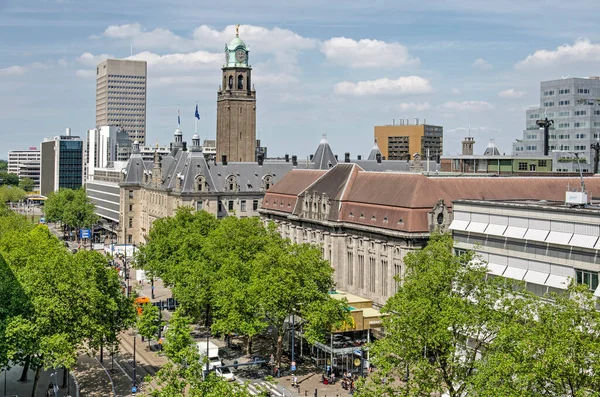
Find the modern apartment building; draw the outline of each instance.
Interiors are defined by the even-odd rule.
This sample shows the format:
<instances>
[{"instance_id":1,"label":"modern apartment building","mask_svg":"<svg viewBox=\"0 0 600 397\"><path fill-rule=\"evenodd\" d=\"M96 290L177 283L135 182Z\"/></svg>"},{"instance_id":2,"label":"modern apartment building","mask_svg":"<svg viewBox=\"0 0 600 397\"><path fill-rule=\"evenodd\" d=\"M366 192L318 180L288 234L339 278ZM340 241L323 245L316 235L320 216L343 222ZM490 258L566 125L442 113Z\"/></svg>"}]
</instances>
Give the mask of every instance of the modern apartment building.
<instances>
[{"instance_id":1,"label":"modern apartment building","mask_svg":"<svg viewBox=\"0 0 600 397\"><path fill-rule=\"evenodd\" d=\"M26 150L13 150L8 152L8 172L11 173L18 174L19 169L21 164L31 162L40 162L40 150L35 147L31 147Z\"/></svg>"},{"instance_id":2,"label":"modern apartment building","mask_svg":"<svg viewBox=\"0 0 600 397\"><path fill-rule=\"evenodd\" d=\"M561 202L530 200L501 201L481 200L459 200L454 202L454 216L451 228L455 243L455 249L458 253L466 249L475 251L479 260L487 262L488 273L492 276L509 278L525 282L525 286L528 290L541 296L550 292L560 292L566 289L573 278L578 284L585 284L600 297L599 281L600 261L598 254L600 247L600 207L590 206L583 208L572 207Z\"/></svg>"},{"instance_id":3,"label":"modern apartment building","mask_svg":"<svg viewBox=\"0 0 600 397\"><path fill-rule=\"evenodd\" d=\"M8 172L18 175L21 178L31 178L34 182L34 190L39 190L40 186L40 159L41 155L40 150L35 147L31 147L26 150L14 150L8 152Z\"/></svg>"},{"instance_id":4,"label":"modern apartment building","mask_svg":"<svg viewBox=\"0 0 600 397\"><path fill-rule=\"evenodd\" d=\"M41 164L40 187L40 193L45 196L52 192L57 191L61 188L65 188L76 189L81 187L83 182L83 174L84 162L83 157L84 147L83 142L79 136L70 136L70 129L67 129L67 135L56 136L55 138L45 140L41 145Z\"/></svg>"},{"instance_id":5,"label":"modern apartment building","mask_svg":"<svg viewBox=\"0 0 600 397\"><path fill-rule=\"evenodd\" d=\"M141 145L145 145L146 129L146 117L147 65L146 61L108 59L97 65L96 112L96 126L120 126L127 131L132 142L137 140Z\"/></svg>"},{"instance_id":6,"label":"modern apartment building","mask_svg":"<svg viewBox=\"0 0 600 397\"><path fill-rule=\"evenodd\" d=\"M425 159L429 153L429 159L436 159L442 154L443 148L443 127L425 124L419 124L419 120L415 118L415 125L410 125L408 119L405 121L400 119L399 124L380 126L374 126L374 137L377 145L383 157L388 160L402 160L413 159L414 153L419 153L421 158Z\"/></svg>"},{"instance_id":7,"label":"modern apartment building","mask_svg":"<svg viewBox=\"0 0 600 397\"><path fill-rule=\"evenodd\" d=\"M86 148L86 157L85 162L87 171L86 176L87 181L93 179L95 168L112 168L115 162L127 162L131 153L131 141L125 130L119 127L111 126L102 126L87 131Z\"/></svg>"},{"instance_id":8,"label":"modern apartment building","mask_svg":"<svg viewBox=\"0 0 600 397\"><path fill-rule=\"evenodd\" d=\"M600 139L600 77L590 77L588 78L569 78L542 82L540 86L540 106L526 110L526 128L523 133L523 138L513 143L513 154L517 156L539 156L544 154L544 146L548 144L548 154L552 156L553 171L578 172L579 168L573 153L578 153L580 161L582 172L593 172L594 150L590 147ZM535 123L546 118L555 121L550 128L548 143L545 142L544 131Z\"/></svg>"}]
</instances>

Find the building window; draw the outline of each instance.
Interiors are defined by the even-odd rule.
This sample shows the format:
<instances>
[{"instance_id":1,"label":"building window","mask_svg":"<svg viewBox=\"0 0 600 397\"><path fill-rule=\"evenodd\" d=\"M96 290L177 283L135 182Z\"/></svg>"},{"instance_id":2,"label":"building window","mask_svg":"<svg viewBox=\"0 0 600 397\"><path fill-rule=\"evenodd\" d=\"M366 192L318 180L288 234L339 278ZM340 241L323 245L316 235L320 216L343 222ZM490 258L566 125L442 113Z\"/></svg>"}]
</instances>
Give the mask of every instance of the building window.
<instances>
[{"instance_id":1,"label":"building window","mask_svg":"<svg viewBox=\"0 0 600 397\"><path fill-rule=\"evenodd\" d=\"M586 145L575 145L574 148L575 151L583 151L587 150L587 149Z\"/></svg>"},{"instance_id":2,"label":"building window","mask_svg":"<svg viewBox=\"0 0 600 397\"><path fill-rule=\"evenodd\" d=\"M568 111L560 111L562 112L558 112L558 116L561 117L566 117L570 116L570 112Z\"/></svg>"},{"instance_id":3,"label":"building window","mask_svg":"<svg viewBox=\"0 0 600 397\"><path fill-rule=\"evenodd\" d=\"M547 167L547 160L539 160L538 162L538 166L541 167Z\"/></svg>"},{"instance_id":4,"label":"building window","mask_svg":"<svg viewBox=\"0 0 600 397\"><path fill-rule=\"evenodd\" d=\"M544 91L544 94L542 95L547 96L551 96L555 94L555 91L554 90L550 90L548 91Z\"/></svg>"},{"instance_id":5,"label":"building window","mask_svg":"<svg viewBox=\"0 0 600 397\"><path fill-rule=\"evenodd\" d=\"M526 171L527 169L527 163L525 162L519 162L518 165L518 170L522 171Z\"/></svg>"},{"instance_id":6,"label":"building window","mask_svg":"<svg viewBox=\"0 0 600 397\"><path fill-rule=\"evenodd\" d=\"M570 89L560 89L559 92L560 95L564 94L568 94L570 93Z\"/></svg>"},{"instance_id":7,"label":"building window","mask_svg":"<svg viewBox=\"0 0 600 397\"><path fill-rule=\"evenodd\" d=\"M133 227L133 218L129 218L128 221L128 227L131 227L129 228Z\"/></svg>"},{"instance_id":8,"label":"building window","mask_svg":"<svg viewBox=\"0 0 600 397\"><path fill-rule=\"evenodd\" d=\"M347 256L348 262L347 264L348 268L347 279L347 284L349 285L353 285L354 272L353 271L354 267L353 258L353 252L347 252Z\"/></svg>"},{"instance_id":9,"label":"building window","mask_svg":"<svg viewBox=\"0 0 600 397\"><path fill-rule=\"evenodd\" d=\"M534 164L530 164L529 167L529 171L536 171L536 165Z\"/></svg>"},{"instance_id":10,"label":"building window","mask_svg":"<svg viewBox=\"0 0 600 397\"><path fill-rule=\"evenodd\" d=\"M131 204L129 204L129 211L133 211L133 205Z\"/></svg>"},{"instance_id":11,"label":"building window","mask_svg":"<svg viewBox=\"0 0 600 397\"><path fill-rule=\"evenodd\" d=\"M203 208L203 202L201 201L197 201L196 204L196 209L197 211L201 211Z\"/></svg>"},{"instance_id":12,"label":"building window","mask_svg":"<svg viewBox=\"0 0 600 397\"><path fill-rule=\"evenodd\" d=\"M575 128L582 128L587 126L587 123L585 122L575 122L574 125ZM583 134L584 136L586 135L584 134Z\"/></svg>"},{"instance_id":13,"label":"building window","mask_svg":"<svg viewBox=\"0 0 600 397\"><path fill-rule=\"evenodd\" d=\"M575 112L574 110L574 115L577 116L582 116L587 114L587 111L585 110L576 110Z\"/></svg>"},{"instance_id":14,"label":"building window","mask_svg":"<svg viewBox=\"0 0 600 397\"><path fill-rule=\"evenodd\" d=\"M228 203L228 209L229 211L233 211L234 207L234 202L233 200L229 200Z\"/></svg>"},{"instance_id":15,"label":"building window","mask_svg":"<svg viewBox=\"0 0 600 397\"><path fill-rule=\"evenodd\" d=\"M222 203L220 200L218 203L218 211L219 213L223 211L223 208Z\"/></svg>"},{"instance_id":16,"label":"building window","mask_svg":"<svg viewBox=\"0 0 600 397\"><path fill-rule=\"evenodd\" d=\"M240 210L241 212L245 212L246 210L246 200L241 200L240 205L241 203Z\"/></svg>"},{"instance_id":17,"label":"building window","mask_svg":"<svg viewBox=\"0 0 600 397\"><path fill-rule=\"evenodd\" d=\"M579 94L588 94L590 93L590 89L588 88L579 88L578 91Z\"/></svg>"},{"instance_id":18,"label":"building window","mask_svg":"<svg viewBox=\"0 0 600 397\"><path fill-rule=\"evenodd\" d=\"M381 262L381 273L380 271L381 279L381 294L386 297L388 293L387 286L388 261L386 259L382 259Z\"/></svg>"},{"instance_id":19,"label":"building window","mask_svg":"<svg viewBox=\"0 0 600 397\"><path fill-rule=\"evenodd\" d=\"M544 102L544 106L546 107L550 107L555 105L556 104L552 101L548 102Z\"/></svg>"},{"instance_id":20,"label":"building window","mask_svg":"<svg viewBox=\"0 0 600 397\"><path fill-rule=\"evenodd\" d=\"M369 274L369 292L374 293L376 289L376 260L374 257L370 257L369 260L369 267L370 265Z\"/></svg>"},{"instance_id":21,"label":"building window","mask_svg":"<svg viewBox=\"0 0 600 397\"><path fill-rule=\"evenodd\" d=\"M576 139L584 139L586 138L586 134L576 134Z\"/></svg>"},{"instance_id":22,"label":"building window","mask_svg":"<svg viewBox=\"0 0 600 397\"><path fill-rule=\"evenodd\" d=\"M129 190L129 199L133 199L134 197L134 192L133 190Z\"/></svg>"},{"instance_id":23,"label":"building window","mask_svg":"<svg viewBox=\"0 0 600 397\"><path fill-rule=\"evenodd\" d=\"M241 90L242 88L243 90L243 83L244 79L242 75L239 75L238 78L238 86L237 88Z\"/></svg>"},{"instance_id":24,"label":"building window","mask_svg":"<svg viewBox=\"0 0 600 397\"><path fill-rule=\"evenodd\" d=\"M401 266L400 262L396 262L395 260L394 265L394 280L395 278L394 287L394 293L398 292L398 287L400 284L401 270Z\"/></svg>"},{"instance_id":25,"label":"building window","mask_svg":"<svg viewBox=\"0 0 600 397\"><path fill-rule=\"evenodd\" d=\"M559 105L561 106L565 106L570 105L570 100L565 100L563 101L559 101Z\"/></svg>"},{"instance_id":26,"label":"building window","mask_svg":"<svg viewBox=\"0 0 600 397\"><path fill-rule=\"evenodd\" d=\"M570 123L559 123L558 126L558 128L568 128L570 127Z\"/></svg>"},{"instance_id":27,"label":"building window","mask_svg":"<svg viewBox=\"0 0 600 397\"><path fill-rule=\"evenodd\" d=\"M358 254L358 279L359 283L358 287L361 289L364 289L364 274L365 276L364 269L364 255L362 255Z\"/></svg>"},{"instance_id":28,"label":"building window","mask_svg":"<svg viewBox=\"0 0 600 397\"><path fill-rule=\"evenodd\" d=\"M586 271L577 269L575 269L576 277L576 282L579 284L583 284L588 286L591 290L595 291L597 288L599 283L598 274L597 272Z\"/></svg>"},{"instance_id":29,"label":"building window","mask_svg":"<svg viewBox=\"0 0 600 397\"><path fill-rule=\"evenodd\" d=\"M133 237L130 233L127 237L127 241L130 245L133 241Z\"/></svg>"},{"instance_id":30,"label":"building window","mask_svg":"<svg viewBox=\"0 0 600 397\"><path fill-rule=\"evenodd\" d=\"M258 200L253 200L253 211L257 211L258 209L258 204L259 204Z\"/></svg>"}]
</instances>

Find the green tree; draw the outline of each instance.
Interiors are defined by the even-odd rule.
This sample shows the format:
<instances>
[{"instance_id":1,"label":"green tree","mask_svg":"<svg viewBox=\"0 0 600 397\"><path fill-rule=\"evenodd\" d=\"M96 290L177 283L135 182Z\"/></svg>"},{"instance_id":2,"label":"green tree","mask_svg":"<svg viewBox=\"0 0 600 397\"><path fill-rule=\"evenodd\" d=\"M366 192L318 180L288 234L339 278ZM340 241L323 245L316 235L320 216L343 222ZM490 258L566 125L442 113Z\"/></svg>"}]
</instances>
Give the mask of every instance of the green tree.
<instances>
[{"instance_id":1,"label":"green tree","mask_svg":"<svg viewBox=\"0 0 600 397\"><path fill-rule=\"evenodd\" d=\"M596 310L597 300L586 286L571 286L565 294L550 294L549 300L535 299L527 309L522 311L522 320L509 324L501 329L496 339L490 344L486 357L478 363L474 393L479 396L521 396L526 389L529 396L568 396L573 397L598 396L600 388L600 359L600 313Z\"/></svg>"},{"instance_id":2,"label":"green tree","mask_svg":"<svg viewBox=\"0 0 600 397\"><path fill-rule=\"evenodd\" d=\"M278 367L281 361L283 343L284 325L292 312L307 320L319 320L319 316L315 316L310 312L320 305L330 307L336 307L340 310L339 314L334 315L334 319L343 318L346 313L341 306L329 302L332 298L328 295L334 285L332 276L333 270L327 261L323 260L321 250L317 247L306 244L299 245L290 243L276 234L271 234L269 242L256 257L251 281L253 291L252 296L257 297L259 310L258 314L266 319L271 326L277 330L277 345L276 358ZM311 336L320 334L312 329L323 325L323 321L309 322L304 323L304 328ZM340 320L339 325L344 322Z\"/></svg>"},{"instance_id":3,"label":"green tree","mask_svg":"<svg viewBox=\"0 0 600 397\"><path fill-rule=\"evenodd\" d=\"M17 186L19 183L19 179L18 175L13 173L9 173L5 171L0 171L0 185L6 185Z\"/></svg>"},{"instance_id":4,"label":"green tree","mask_svg":"<svg viewBox=\"0 0 600 397\"><path fill-rule=\"evenodd\" d=\"M27 192L32 192L35 186L35 182L30 178L22 178L24 179L20 179L19 184L18 184L20 188Z\"/></svg>"},{"instance_id":5,"label":"green tree","mask_svg":"<svg viewBox=\"0 0 600 397\"><path fill-rule=\"evenodd\" d=\"M2 185L4 186L0 186L0 203L4 204L10 202L17 202L24 199L26 196L26 192L22 189L18 187L14 186L6 185Z\"/></svg>"},{"instance_id":6,"label":"green tree","mask_svg":"<svg viewBox=\"0 0 600 397\"><path fill-rule=\"evenodd\" d=\"M163 347L165 355L174 363L178 365L183 365L188 362L189 354L188 349L194 345L194 341L191 335L191 329L192 319L184 314L182 309L179 306L170 318L168 330L165 334L165 340Z\"/></svg>"},{"instance_id":7,"label":"green tree","mask_svg":"<svg viewBox=\"0 0 600 397\"><path fill-rule=\"evenodd\" d=\"M160 317L159 308L155 306L150 303L145 303L147 304L142 305L142 312L139 316L137 320L137 329L140 335L148 340L148 345L150 349L151 338L157 336L160 325Z\"/></svg>"},{"instance_id":8,"label":"green tree","mask_svg":"<svg viewBox=\"0 0 600 397\"><path fill-rule=\"evenodd\" d=\"M8 167L8 162L5 160L0 160L0 171L7 171Z\"/></svg>"},{"instance_id":9,"label":"green tree","mask_svg":"<svg viewBox=\"0 0 600 397\"><path fill-rule=\"evenodd\" d=\"M405 256L404 261L406 268L404 280L397 293L387 301L382 311L388 315L383 318L383 326L386 331L385 337L373 344L370 354L371 359L378 369L358 390L357 396L425 396L446 394L452 397L464 396L471 389L478 357L485 353L485 348L495 337L504 324L519 317L515 314L522 299L515 299L516 295L507 279L499 278L486 279L486 268L473 261L472 252L459 256L453 255L453 242L450 235L433 234L428 244L424 249L412 252ZM386 380L391 379L405 379L404 385Z\"/></svg>"},{"instance_id":10,"label":"green tree","mask_svg":"<svg viewBox=\"0 0 600 397\"><path fill-rule=\"evenodd\" d=\"M84 187L76 190L68 189L61 189L57 192L50 193L44 205L44 213L48 222L62 222L65 228L74 228L78 237L80 229L86 227L91 228L99 219L95 212L95 206L87 196Z\"/></svg>"}]
</instances>

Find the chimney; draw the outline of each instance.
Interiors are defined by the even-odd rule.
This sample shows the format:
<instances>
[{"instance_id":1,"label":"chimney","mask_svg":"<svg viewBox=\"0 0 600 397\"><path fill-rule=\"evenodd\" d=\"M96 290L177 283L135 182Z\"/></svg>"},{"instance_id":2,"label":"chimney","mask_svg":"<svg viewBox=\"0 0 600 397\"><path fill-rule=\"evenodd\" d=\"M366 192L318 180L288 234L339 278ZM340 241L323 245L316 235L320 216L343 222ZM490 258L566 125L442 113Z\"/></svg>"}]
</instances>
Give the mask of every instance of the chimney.
<instances>
[{"instance_id":1,"label":"chimney","mask_svg":"<svg viewBox=\"0 0 600 397\"><path fill-rule=\"evenodd\" d=\"M357 155L357 160L362 160L362 155Z\"/></svg>"},{"instance_id":2,"label":"chimney","mask_svg":"<svg viewBox=\"0 0 600 397\"><path fill-rule=\"evenodd\" d=\"M314 156L312 153L310 156L310 161L312 161Z\"/></svg>"},{"instance_id":3,"label":"chimney","mask_svg":"<svg viewBox=\"0 0 600 397\"><path fill-rule=\"evenodd\" d=\"M423 121L423 125L426 125L426 120L424 117Z\"/></svg>"},{"instance_id":4,"label":"chimney","mask_svg":"<svg viewBox=\"0 0 600 397\"><path fill-rule=\"evenodd\" d=\"M395 120L393 117L392 122L392 126L395 126Z\"/></svg>"},{"instance_id":5,"label":"chimney","mask_svg":"<svg viewBox=\"0 0 600 397\"><path fill-rule=\"evenodd\" d=\"M66 136L71 136L71 128L66 128L66 133L65 131Z\"/></svg>"},{"instance_id":6,"label":"chimney","mask_svg":"<svg viewBox=\"0 0 600 397\"><path fill-rule=\"evenodd\" d=\"M338 155L333 156L335 157L336 161L338 160Z\"/></svg>"},{"instance_id":7,"label":"chimney","mask_svg":"<svg viewBox=\"0 0 600 397\"><path fill-rule=\"evenodd\" d=\"M297 157L296 155L292 155L292 163L294 167L296 167L298 163L297 162Z\"/></svg>"},{"instance_id":8,"label":"chimney","mask_svg":"<svg viewBox=\"0 0 600 397\"><path fill-rule=\"evenodd\" d=\"M258 165L261 166L263 165L263 155L261 152L257 157Z\"/></svg>"},{"instance_id":9,"label":"chimney","mask_svg":"<svg viewBox=\"0 0 600 397\"><path fill-rule=\"evenodd\" d=\"M220 157L222 157L222 163L225 167L227 164L227 155L224 154Z\"/></svg>"},{"instance_id":10,"label":"chimney","mask_svg":"<svg viewBox=\"0 0 600 397\"><path fill-rule=\"evenodd\" d=\"M410 125L409 120L407 117L406 121L406 125Z\"/></svg>"},{"instance_id":11,"label":"chimney","mask_svg":"<svg viewBox=\"0 0 600 397\"><path fill-rule=\"evenodd\" d=\"M350 163L350 154L351 153L347 152L346 151L345 156L344 162L346 163Z\"/></svg>"},{"instance_id":12,"label":"chimney","mask_svg":"<svg viewBox=\"0 0 600 397\"><path fill-rule=\"evenodd\" d=\"M289 162L289 154L285 154L285 162Z\"/></svg>"},{"instance_id":13,"label":"chimney","mask_svg":"<svg viewBox=\"0 0 600 397\"><path fill-rule=\"evenodd\" d=\"M382 159L382 157L380 153L377 153L376 155L376 159L377 163L381 163Z\"/></svg>"},{"instance_id":14,"label":"chimney","mask_svg":"<svg viewBox=\"0 0 600 397\"><path fill-rule=\"evenodd\" d=\"M417 118L415 118L415 125L419 125L419 119Z\"/></svg>"}]
</instances>

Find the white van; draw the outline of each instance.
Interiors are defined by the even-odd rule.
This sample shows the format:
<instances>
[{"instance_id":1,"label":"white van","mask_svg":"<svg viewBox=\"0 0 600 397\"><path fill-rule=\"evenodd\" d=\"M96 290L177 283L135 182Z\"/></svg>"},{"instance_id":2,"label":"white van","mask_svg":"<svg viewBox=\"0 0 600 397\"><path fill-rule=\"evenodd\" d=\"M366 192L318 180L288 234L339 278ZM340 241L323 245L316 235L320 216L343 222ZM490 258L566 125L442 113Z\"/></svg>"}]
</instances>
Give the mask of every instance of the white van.
<instances>
[{"instance_id":1,"label":"white van","mask_svg":"<svg viewBox=\"0 0 600 397\"><path fill-rule=\"evenodd\" d=\"M219 356L219 350L218 346L211 342L204 341L202 342L198 342L196 343L201 362L204 362L204 357L208 355L209 364L209 368L218 367L222 366L222 362Z\"/></svg>"}]
</instances>

